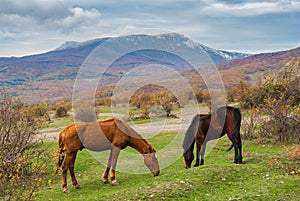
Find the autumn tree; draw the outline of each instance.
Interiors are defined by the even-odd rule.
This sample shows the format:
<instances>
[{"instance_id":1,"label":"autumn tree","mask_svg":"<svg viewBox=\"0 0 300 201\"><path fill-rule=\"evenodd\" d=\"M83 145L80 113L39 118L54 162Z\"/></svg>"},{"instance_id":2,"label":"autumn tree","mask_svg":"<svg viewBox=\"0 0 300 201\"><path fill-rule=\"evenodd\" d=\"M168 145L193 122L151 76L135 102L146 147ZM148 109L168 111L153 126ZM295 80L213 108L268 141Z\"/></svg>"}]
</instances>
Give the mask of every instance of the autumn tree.
<instances>
[{"instance_id":1,"label":"autumn tree","mask_svg":"<svg viewBox=\"0 0 300 201\"><path fill-rule=\"evenodd\" d=\"M177 99L174 94L164 90L161 90L155 93L145 93L135 94L131 97L130 101L130 105L141 109L141 118L145 119L150 118L151 107L161 106L165 112L166 116L168 117L172 116L172 111L173 111L175 107L179 105ZM154 109L151 110L153 111L158 111L160 110Z\"/></svg>"}]
</instances>

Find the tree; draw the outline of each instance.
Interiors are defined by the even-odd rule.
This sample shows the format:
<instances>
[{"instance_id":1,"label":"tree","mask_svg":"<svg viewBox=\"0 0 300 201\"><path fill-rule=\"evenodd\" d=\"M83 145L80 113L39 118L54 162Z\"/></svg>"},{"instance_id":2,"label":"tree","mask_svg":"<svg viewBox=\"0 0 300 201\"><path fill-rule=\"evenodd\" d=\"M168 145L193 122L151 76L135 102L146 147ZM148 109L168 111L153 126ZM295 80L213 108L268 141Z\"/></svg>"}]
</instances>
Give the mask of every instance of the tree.
<instances>
[{"instance_id":1,"label":"tree","mask_svg":"<svg viewBox=\"0 0 300 201\"><path fill-rule=\"evenodd\" d=\"M170 117L174 106L177 102L177 100L175 96L171 93L165 92L161 92L163 93L158 94L157 103L157 105L161 105L164 110L165 110L167 118L168 117Z\"/></svg>"}]
</instances>

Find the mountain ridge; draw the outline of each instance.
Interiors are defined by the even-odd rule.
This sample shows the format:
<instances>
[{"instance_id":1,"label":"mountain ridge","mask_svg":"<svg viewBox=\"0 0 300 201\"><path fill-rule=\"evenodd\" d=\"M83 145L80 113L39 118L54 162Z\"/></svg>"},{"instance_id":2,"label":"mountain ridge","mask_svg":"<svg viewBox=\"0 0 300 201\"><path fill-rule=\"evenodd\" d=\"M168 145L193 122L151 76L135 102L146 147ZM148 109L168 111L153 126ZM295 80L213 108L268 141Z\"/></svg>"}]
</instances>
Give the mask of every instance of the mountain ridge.
<instances>
[{"instance_id":1,"label":"mountain ridge","mask_svg":"<svg viewBox=\"0 0 300 201\"><path fill-rule=\"evenodd\" d=\"M67 42L55 49L51 51L39 54L31 55L20 57L8 57L0 58L0 86L10 88L21 84L21 85L28 81L44 79L47 78L62 80L65 74L68 79L75 79L75 76L80 66L87 56L97 47L107 40L112 38L107 37L105 38L95 39L83 42ZM198 48L206 50L215 63L226 61L231 58L248 56L247 54L237 53L223 52L203 45L199 43L194 42L190 39L178 34L164 34L156 36L138 35L136 36L141 37L144 40L154 40L157 38L166 38L160 41L172 42L176 45L187 45L188 48ZM155 55L149 50L147 55L142 55L145 57L139 58L141 55L135 55L135 53L131 53L132 59L151 59L161 63L160 55ZM122 67L126 68L127 67L123 62ZM118 36L113 39L118 39Z\"/></svg>"},{"instance_id":2,"label":"mountain ridge","mask_svg":"<svg viewBox=\"0 0 300 201\"><path fill-rule=\"evenodd\" d=\"M8 57L0 58L0 86L3 88L8 88L14 96L20 97L31 100L34 96L37 100L44 99L60 99L72 95L72 88L81 64L92 51L104 42L112 38L106 37L82 42L70 41L65 43L51 51L39 54L20 57ZM187 49L199 48L207 53L215 63L220 72L223 77L226 88L227 87L238 84L240 80L251 81L255 81L255 74L259 73L262 67L266 67L275 72L282 66L292 57L300 57L300 47L290 50L271 53L265 53L254 55L218 50L206 46L192 40L180 34L164 34L148 37L147 40L154 40L163 41L162 38L175 47L178 45L185 45ZM106 79L101 84L105 85L114 83L120 79L121 74L137 66L151 63L172 66L176 66L177 71L188 69L185 61L179 58L166 52L148 49L129 53L123 58L119 58L109 70L103 74Z\"/></svg>"}]
</instances>

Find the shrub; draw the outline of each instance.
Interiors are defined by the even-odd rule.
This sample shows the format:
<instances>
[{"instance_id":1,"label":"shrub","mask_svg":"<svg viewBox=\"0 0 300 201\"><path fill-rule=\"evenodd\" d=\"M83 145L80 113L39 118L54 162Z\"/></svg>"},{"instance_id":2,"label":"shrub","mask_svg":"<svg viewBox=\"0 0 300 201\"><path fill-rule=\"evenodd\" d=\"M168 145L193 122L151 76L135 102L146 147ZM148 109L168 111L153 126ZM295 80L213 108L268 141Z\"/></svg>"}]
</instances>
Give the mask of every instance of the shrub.
<instances>
[{"instance_id":1,"label":"shrub","mask_svg":"<svg viewBox=\"0 0 300 201\"><path fill-rule=\"evenodd\" d=\"M60 106L58 107L57 108L55 113L55 117L64 117L68 116L67 111L67 110L64 106Z\"/></svg>"},{"instance_id":2,"label":"shrub","mask_svg":"<svg viewBox=\"0 0 300 201\"><path fill-rule=\"evenodd\" d=\"M269 76L267 76L265 80L259 88L260 89L263 102L258 105L259 110L264 114L268 116L262 123L259 131L261 136L271 136L278 142L298 142L300 141L298 133L300 133L300 104L296 101L300 94L297 88L293 89L291 83L292 83L289 77L283 80L277 80ZM293 91L293 93L290 92Z\"/></svg>"},{"instance_id":3,"label":"shrub","mask_svg":"<svg viewBox=\"0 0 300 201\"><path fill-rule=\"evenodd\" d=\"M299 77L294 77L292 80L291 74L287 73L280 79L277 77L271 77L266 71L265 78L258 82L256 87L250 87L246 85L240 85L240 94L243 95L239 98L242 107L249 110L251 114L254 110L258 117L253 116L250 115L249 120L244 121L244 131L249 135L264 139L270 138L274 142L280 143L289 142L300 142L300 103L299 99L300 95ZM253 132L257 127L257 133L255 136ZM258 122L256 125L256 118L258 118Z\"/></svg>"},{"instance_id":4,"label":"shrub","mask_svg":"<svg viewBox=\"0 0 300 201\"><path fill-rule=\"evenodd\" d=\"M87 102L82 102L84 103L77 104L75 107L75 113L74 117L75 121L80 122L95 122L97 119L99 112L100 111L96 110L95 106Z\"/></svg>"},{"instance_id":5,"label":"shrub","mask_svg":"<svg viewBox=\"0 0 300 201\"><path fill-rule=\"evenodd\" d=\"M42 180L42 176L45 172L46 166L45 167L46 161L42 160L44 151L39 147L40 143L38 130L40 125L40 119L36 119L35 114L32 108L19 105L18 107L14 107L16 102L5 92L1 91L0 104L0 197L4 200L30 200L33 194L38 188Z\"/></svg>"},{"instance_id":6,"label":"shrub","mask_svg":"<svg viewBox=\"0 0 300 201\"><path fill-rule=\"evenodd\" d=\"M287 151L288 156L291 158L299 159L300 161L300 145L296 144L293 144L291 148L288 150Z\"/></svg>"}]
</instances>

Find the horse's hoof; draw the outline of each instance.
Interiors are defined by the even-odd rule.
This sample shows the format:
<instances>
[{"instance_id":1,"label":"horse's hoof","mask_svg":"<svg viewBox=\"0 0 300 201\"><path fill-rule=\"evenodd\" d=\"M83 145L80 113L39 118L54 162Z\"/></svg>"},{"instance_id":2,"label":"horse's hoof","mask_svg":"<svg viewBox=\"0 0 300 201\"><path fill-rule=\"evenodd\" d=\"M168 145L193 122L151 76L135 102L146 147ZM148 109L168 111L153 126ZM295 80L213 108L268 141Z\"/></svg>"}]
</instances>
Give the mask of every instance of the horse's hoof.
<instances>
[{"instance_id":1,"label":"horse's hoof","mask_svg":"<svg viewBox=\"0 0 300 201\"><path fill-rule=\"evenodd\" d=\"M63 192L66 193L70 193L70 190L68 189L64 189Z\"/></svg>"},{"instance_id":2,"label":"horse's hoof","mask_svg":"<svg viewBox=\"0 0 300 201\"><path fill-rule=\"evenodd\" d=\"M118 186L120 184L116 181L115 181L113 182L112 183L113 186Z\"/></svg>"},{"instance_id":3,"label":"horse's hoof","mask_svg":"<svg viewBox=\"0 0 300 201\"><path fill-rule=\"evenodd\" d=\"M198 167L199 165L200 164L195 164L194 167Z\"/></svg>"},{"instance_id":4,"label":"horse's hoof","mask_svg":"<svg viewBox=\"0 0 300 201\"><path fill-rule=\"evenodd\" d=\"M107 180L103 181L104 184L108 184L111 183Z\"/></svg>"},{"instance_id":5,"label":"horse's hoof","mask_svg":"<svg viewBox=\"0 0 300 201\"><path fill-rule=\"evenodd\" d=\"M81 185L77 184L76 186L75 184L75 189L81 189L83 187Z\"/></svg>"}]
</instances>

